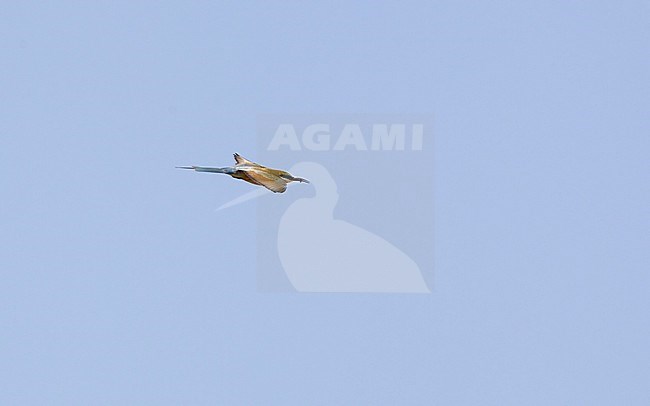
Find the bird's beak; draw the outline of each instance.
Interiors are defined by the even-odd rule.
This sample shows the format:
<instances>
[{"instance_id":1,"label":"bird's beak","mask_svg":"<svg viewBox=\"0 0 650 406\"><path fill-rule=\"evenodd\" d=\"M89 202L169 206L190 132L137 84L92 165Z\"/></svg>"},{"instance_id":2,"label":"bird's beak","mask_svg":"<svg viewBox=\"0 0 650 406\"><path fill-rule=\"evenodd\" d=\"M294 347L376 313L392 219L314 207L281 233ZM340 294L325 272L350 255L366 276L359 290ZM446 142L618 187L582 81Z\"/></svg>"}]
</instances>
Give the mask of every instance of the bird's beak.
<instances>
[{"instance_id":1,"label":"bird's beak","mask_svg":"<svg viewBox=\"0 0 650 406\"><path fill-rule=\"evenodd\" d=\"M194 167L190 166L176 166L176 168L183 169L189 169L191 170L196 169Z\"/></svg>"}]
</instances>

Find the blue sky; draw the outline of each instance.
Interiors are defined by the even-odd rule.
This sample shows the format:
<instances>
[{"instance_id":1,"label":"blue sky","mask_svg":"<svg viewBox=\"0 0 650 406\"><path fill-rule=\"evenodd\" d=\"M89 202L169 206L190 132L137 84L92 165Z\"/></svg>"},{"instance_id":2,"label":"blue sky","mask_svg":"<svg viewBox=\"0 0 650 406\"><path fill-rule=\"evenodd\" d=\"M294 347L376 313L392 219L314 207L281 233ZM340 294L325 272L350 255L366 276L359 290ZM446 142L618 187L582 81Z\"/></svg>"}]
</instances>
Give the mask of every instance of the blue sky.
<instances>
[{"instance_id":1,"label":"blue sky","mask_svg":"<svg viewBox=\"0 0 650 406\"><path fill-rule=\"evenodd\" d=\"M648 404L649 349L650 189L649 57L650 11L647 2L573 2L417 2L399 3L205 2L17 2L2 5L0 83L0 225L0 404ZM255 159L256 117L260 114L432 113L435 118L435 230L430 246L435 256L435 284L432 295L350 295L273 294L256 292L254 243L257 230L254 205L244 205L215 214L216 206L250 190L250 184L207 176L191 176L172 167L181 164L220 164L236 151ZM381 198L391 199L390 191L377 191Z\"/></svg>"}]
</instances>

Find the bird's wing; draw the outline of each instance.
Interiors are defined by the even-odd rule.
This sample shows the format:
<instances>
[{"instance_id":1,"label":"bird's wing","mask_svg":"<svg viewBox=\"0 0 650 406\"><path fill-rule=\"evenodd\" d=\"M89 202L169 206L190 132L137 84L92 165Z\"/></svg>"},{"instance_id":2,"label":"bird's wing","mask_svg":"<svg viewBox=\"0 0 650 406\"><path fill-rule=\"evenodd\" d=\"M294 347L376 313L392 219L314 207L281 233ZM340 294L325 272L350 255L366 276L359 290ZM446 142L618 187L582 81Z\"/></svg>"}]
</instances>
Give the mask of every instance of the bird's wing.
<instances>
[{"instance_id":1,"label":"bird's wing","mask_svg":"<svg viewBox=\"0 0 650 406\"><path fill-rule=\"evenodd\" d=\"M236 164L241 165L241 164L245 165L260 166L262 166L249 160L236 153L233 154Z\"/></svg>"},{"instance_id":2,"label":"bird's wing","mask_svg":"<svg viewBox=\"0 0 650 406\"><path fill-rule=\"evenodd\" d=\"M247 168L245 171L246 175L253 180L258 184L276 193L282 193L286 191L287 187L287 181L279 177L265 172L256 168Z\"/></svg>"}]
</instances>

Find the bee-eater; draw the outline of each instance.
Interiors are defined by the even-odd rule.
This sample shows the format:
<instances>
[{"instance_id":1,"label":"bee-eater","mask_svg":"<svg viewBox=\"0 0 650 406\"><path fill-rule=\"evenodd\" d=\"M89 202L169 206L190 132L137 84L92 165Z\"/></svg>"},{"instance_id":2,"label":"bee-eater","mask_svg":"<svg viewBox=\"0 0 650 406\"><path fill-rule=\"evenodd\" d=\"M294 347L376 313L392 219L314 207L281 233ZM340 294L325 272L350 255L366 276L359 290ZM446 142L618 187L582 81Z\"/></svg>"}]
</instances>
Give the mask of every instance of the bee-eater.
<instances>
[{"instance_id":1,"label":"bee-eater","mask_svg":"<svg viewBox=\"0 0 650 406\"><path fill-rule=\"evenodd\" d=\"M184 169L188 169L200 172L220 173L229 175L234 178L243 180L247 182L265 187L275 193L282 193L286 191L288 182L301 182L310 183L308 180L293 176L289 173L285 171L266 167L253 162L236 153L234 155L236 165L231 167L216 168L195 166L181 166L176 168Z\"/></svg>"}]
</instances>

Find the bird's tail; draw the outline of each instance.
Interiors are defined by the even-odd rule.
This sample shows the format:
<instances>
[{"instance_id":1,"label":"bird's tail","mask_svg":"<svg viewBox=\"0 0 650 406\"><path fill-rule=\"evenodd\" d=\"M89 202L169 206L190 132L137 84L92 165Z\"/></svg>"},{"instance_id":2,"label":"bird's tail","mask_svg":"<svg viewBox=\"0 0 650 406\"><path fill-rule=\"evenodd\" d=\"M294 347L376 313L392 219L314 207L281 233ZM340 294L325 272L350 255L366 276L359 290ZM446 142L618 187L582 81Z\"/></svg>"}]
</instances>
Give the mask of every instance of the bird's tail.
<instances>
[{"instance_id":1,"label":"bird's tail","mask_svg":"<svg viewBox=\"0 0 650 406\"><path fill-rule=\"evenodd\" d=\"M175 168L193 170L199 172L221 173L226 174L230 174L234 173L234 168L231 167L219 168L203 167L197 166L178 166Z\"/></svg>"}]
</instances>

